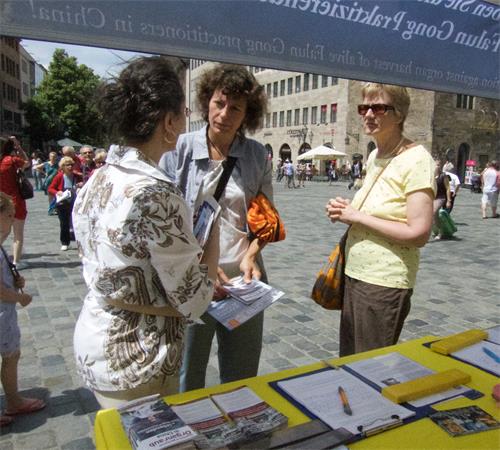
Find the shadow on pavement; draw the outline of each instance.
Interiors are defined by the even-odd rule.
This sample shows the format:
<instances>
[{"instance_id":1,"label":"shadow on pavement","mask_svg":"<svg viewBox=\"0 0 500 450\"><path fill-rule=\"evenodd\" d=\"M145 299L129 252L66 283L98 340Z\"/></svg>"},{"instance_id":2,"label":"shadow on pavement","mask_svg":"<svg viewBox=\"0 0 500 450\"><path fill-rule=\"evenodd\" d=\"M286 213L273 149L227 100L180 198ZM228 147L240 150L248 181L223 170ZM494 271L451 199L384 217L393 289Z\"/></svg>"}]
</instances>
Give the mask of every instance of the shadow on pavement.
<instances>
[{"instance_id":1,"label":"shadow on pavement","mask_svg":"<svg viewBox=\"0 0 500 450\"><path fill-rule=\"evenodd\" d=\"M49 390L45 388L35 388L22 391L22 395L26 397L41 398L46 402L46 407L40 411L30 414L13 416L14 420L12 424L0 429L0 435L4 435L10 433L26 433L38 428L46 424L48 420L62 416L68 415L79 416L88 415L97 412L101 407L90 390L81 387L79 388L62 391L60 395L51 396Z\"/></svg>"},{"instance_id":2,"label":"shadow on pavement","mask_svg":"<svg viewBox=\"0 0 500 450\"><path fill-rule=\"evenodd\" d=\"M54 262L50 262L41 261L37 262L32 262L28 263L26 269L47 268L59 268L57 267L72 268L78 267L82 264L81 263L80 261L70 261Z\"/></svg>"}]
</instances>

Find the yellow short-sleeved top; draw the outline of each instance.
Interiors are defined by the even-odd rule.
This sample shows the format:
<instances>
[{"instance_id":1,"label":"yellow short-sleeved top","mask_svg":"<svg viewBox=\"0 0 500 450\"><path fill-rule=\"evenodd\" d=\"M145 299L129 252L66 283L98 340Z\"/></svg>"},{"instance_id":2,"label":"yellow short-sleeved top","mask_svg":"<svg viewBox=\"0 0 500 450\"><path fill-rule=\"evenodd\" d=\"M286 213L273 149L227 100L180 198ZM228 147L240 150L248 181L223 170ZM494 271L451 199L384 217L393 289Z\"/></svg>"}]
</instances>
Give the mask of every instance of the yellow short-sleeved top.
<instances>
[{"instance_id":1,"label":"yellow short-sleeved top","mask_svg":"<svg viewBox=\"0 0 500 450\"><path fill-rule=\"evenodd\" d=\"M363 185L354 198L352 204L357 209L380 171L387 166L369 194L361 208L363 212L383 219L397 221L405 223L407 219L406 202L407 195L416 191L430 189L435 193L434 169L435 165L432 157L423 146L417 145L392 158L384 159L376 157L377 149L371 153L366 164L367 174ZM362 226L355 223L350 229L346 247L346 274L352 278L376 285L405 289L414 288L420 253L418 248L394 243Z\"/></svg>"}]
</instances>

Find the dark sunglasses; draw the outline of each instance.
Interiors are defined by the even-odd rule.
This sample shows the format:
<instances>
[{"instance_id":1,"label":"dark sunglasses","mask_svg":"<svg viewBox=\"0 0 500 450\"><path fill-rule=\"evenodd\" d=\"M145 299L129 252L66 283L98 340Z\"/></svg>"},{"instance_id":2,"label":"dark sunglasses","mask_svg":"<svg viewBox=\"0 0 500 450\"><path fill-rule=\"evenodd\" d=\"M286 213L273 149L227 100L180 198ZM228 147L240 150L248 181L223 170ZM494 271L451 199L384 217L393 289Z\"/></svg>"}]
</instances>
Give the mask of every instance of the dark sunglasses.
<instances>
[{"instance_id":1,"label":"dark sunglasses","mask_svg":"<svg viewBox=\"0 0 500 450\"><path fill-rule=\"evenodd\" d=\"M383 115L388 111L393 110L391 111L395 111L395 108L393 106L385 104L361 104L359 105L358 106L358 113L363 116L367 114L370 109L372 110L373 114L378 115Z\"/></svg>"}]
</instances>

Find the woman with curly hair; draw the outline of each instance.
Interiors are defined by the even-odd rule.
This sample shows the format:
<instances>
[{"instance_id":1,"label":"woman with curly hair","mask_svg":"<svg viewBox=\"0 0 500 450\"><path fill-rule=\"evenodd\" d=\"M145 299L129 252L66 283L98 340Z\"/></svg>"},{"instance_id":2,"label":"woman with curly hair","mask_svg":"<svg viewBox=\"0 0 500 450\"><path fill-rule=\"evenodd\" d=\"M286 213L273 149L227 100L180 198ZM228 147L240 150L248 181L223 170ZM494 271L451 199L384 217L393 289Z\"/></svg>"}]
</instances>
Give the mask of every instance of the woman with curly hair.
<instances>
[{"instance_id":1,"label":"woman with curly hair","mask_svg":"<svg viewBox=\"0 0 500 450\"><path fill-rule=\"evenodd\" d=\"M272 201L272 168L265 149L261 144L245 136L245 132L254 132L260 127L267 103L265 93L252 74L242 66L220 64L206 71L201 77L197 87L197 102L203 117L209 124L198 131L180 136L177 147L177 163L175 169L168 172L176 174L176 181L193 212L202 198L213 194L220 178L227 158L231 157L235 163L226 186L219 201L221 208L220 233L220 258L214 300L220 300L226 296L221 286L231 278L242 274L247 282L254 278L267 281L260 252L264 244L257 239L249 239L246 217L250 201L260 190ZM213 338L217 334L220 377L222 383L257 375L262 344L263 322L262 312L235 329L230 331L207 314L201 316L205 324L193 324L188 327L185 353L181 374L181 392L203 387Z\"/></svg>"},{"instance_id":2,"label":"woman with curly hair","mask_svg":"<svg viewBox=\"0 0 500 450\"><path fill-rule=\"evenodd\" d=\"M78 370L103 407L114 407L126 401L156 393L163 395L177 393L185 326L204 312L213 294L214 281L217 273L218 235L209 240L201 258L202 250L192 232L191 215L180 191L157 166L163 152L174 149L179 135L185 128L185 100L178 72L169 61L161 57L142 57L130 63L114 81L103 86L100 92L100 110L122 145L111 145L105 164L95 172L79 193L73 211L74 228L83 263L83 274L89 290L75 328L74 345Z\"/></svg>"}]
</instances>

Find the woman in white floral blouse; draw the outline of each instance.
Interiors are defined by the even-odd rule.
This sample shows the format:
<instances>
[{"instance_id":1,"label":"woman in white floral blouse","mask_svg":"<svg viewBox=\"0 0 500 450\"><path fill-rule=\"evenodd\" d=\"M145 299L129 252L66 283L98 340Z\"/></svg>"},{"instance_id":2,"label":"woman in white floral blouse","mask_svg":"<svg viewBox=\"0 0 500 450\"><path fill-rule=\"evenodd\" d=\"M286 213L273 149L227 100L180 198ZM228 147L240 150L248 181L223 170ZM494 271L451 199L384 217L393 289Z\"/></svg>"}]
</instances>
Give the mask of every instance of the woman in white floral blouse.
<instances>
[{"instance_id":1,"label":"woman in white floral blouse","mask_svg":"<svg viewBox=\"0 0 500 450\"><path fill-rule=\"evenodd\" d=\"M99 107L113 132L124 145L112 145L108 153L107 164L97 170L78 195L73 212L74 229L83 264L83 274L89 290L75 329L74 344L78 370L103 407L114 407L126 401L154 393L165 395L178 392L178 372L181 361L185 324L203 314L212 297L218 257L218 234L209 241L201 258L201 249L192 233L191 215L179 191L174 184L156 165L164 152L175 148L178 136L185 128L185 100L178 73L170 62L160 56L135 59L113 82L104 85L100 92Z\"/></svg>"}]
</instances>

